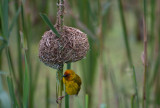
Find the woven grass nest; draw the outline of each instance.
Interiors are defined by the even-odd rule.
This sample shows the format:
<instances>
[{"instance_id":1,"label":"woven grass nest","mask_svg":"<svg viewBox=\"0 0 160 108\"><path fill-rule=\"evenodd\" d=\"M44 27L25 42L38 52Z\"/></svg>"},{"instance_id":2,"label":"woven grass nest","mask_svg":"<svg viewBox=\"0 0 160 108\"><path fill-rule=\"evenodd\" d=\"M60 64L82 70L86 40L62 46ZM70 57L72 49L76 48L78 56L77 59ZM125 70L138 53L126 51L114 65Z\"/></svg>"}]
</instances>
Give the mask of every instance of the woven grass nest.
<instances>
[{"instance_id":1,"label":"woven grass nest","mask_svg":"<svg viewBox=\"0 0 160 108\"><path fill-rule=\"evenodd\" d=\"M57 37L55 33L50 30L45 32L40 41L39 48L39 58L42 62L48 66L52 67L53 68L58 69L65 63L71 62L75 62L79 60L80 60L86 56L88 49L89 51L89 46L88 39L86 35L86 34L75 28L66 26L63 26L63 32L61 33L57 30L61 36L62 37ZM56 26L55 28L57 29Z\"/></svg>"}]
</instances>

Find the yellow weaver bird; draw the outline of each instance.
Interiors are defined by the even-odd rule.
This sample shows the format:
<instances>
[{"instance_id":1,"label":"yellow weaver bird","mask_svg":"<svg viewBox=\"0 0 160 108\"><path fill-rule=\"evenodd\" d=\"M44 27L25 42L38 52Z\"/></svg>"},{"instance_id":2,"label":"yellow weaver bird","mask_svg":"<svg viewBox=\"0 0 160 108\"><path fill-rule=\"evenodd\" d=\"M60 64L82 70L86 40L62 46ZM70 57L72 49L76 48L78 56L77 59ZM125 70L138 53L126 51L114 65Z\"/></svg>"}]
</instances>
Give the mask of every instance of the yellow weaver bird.
<instances>
[{"instance_id":1,"label":"yellow weaver bird","mask_svg":"<svg viewBox=\"0 0 160 108\"><path fill-rule=\"evenodd\" d=\"M63 82L65 85L65 89L67 94L70 95L78 95L79 92L81 88L81 82L82 84L81 79L73 70L66 70L63 76ZM61 100L67 95L59 97L56 101L58 104L58 100Z\"/></svg>"},{"instance_id":2,"label":"yellow weaver bird","mask_svg":"<svg viewBox=\"0 0 160 108\"><path fill-rule=\"evenodd\" d=\"M81 79L73 70L66 70L63 76L63 82L65 85L65 89L67 94L70 95L78 95L79 92L81 88L81 82L82 84Z\"/></svg>"}]
</instances>

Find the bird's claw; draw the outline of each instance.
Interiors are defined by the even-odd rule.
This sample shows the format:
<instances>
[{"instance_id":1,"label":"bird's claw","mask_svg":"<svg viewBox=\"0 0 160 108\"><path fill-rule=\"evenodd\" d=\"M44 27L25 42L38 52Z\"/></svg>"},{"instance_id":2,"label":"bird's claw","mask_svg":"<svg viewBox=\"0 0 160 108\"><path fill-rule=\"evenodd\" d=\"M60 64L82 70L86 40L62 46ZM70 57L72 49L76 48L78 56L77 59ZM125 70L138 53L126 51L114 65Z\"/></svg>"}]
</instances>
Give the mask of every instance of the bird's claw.
<instances>
[{"instance_id":1,"label":"bird's claw","mask_svg":"<svg viewBox=\"0 0 160 108\"><path fill-rule=\"evenodd\" d=\"M59 100L61 100L66 96L62 96L58 97L58 99L56 101L57 104L59 104Z\"/></svg>"}]
</instances>

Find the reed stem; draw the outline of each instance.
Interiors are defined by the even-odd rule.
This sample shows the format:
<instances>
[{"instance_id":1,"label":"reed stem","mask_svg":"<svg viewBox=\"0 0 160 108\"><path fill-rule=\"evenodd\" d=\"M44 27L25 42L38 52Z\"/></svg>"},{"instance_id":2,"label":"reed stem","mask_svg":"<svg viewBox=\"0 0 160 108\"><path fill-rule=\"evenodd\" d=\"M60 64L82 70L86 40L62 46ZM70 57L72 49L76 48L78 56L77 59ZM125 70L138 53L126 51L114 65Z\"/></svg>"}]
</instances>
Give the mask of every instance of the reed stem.
<instances>
[{"instance_id":1,"label":"reed stem","mask_svg":"<svg viewBox=\"0 0 160 108\"><path fill-rule=\"evenodd\" d=\"M58 5L57 20L57 24L59 31L60 29L60 35L63 31L64 19L63 20L64 12L64 0L58 0L57 5ZM60 69L59 68L57 72L58 78L58 82L57 80L58 84L57 82L58 86L58 98L62 96L63 86L63 82L62 78L63 74L63 63ZM57 108L61 108L62 104L61 106L62 101L60 100L61 101L57 104Z\"/></svg>"},{"instance_id":2,"label":"reed stem","mask_svg":"<svg viewBox=\"0 0 160 108\"><path fill-rule=\"evenodd\" d=\"M121 0L118 0L118 3L120 14L122 24L124 36L125 45L127 54L130 67L134 66L133 65L131 53L130 47L128 39L128 38L127 34L128 36L127 31L125 20L123 9L122 2Z\"/></svg>"},{"instance_id":3,"label":"reed stem","mask_svg":"<svg viewBox=\"0 0 160 108\"><path fill-rule=\"evenodd\" d=\"M58 88L58 98L62 96L63 86L62 75L63 77L63 65L62 68L60 68L57 72L58 77L57 75L58 79L57 80ZM57 104L57 108L61 108L62 104L62 100L59 100L59 103Z\"/></svg>"},{"instance_id":4,"label":"reed stem","mask_svg":"<svg viewBox=\"0 0 160 108\"><path fill-rule=\"evenodd\" d=\"M135 88L135 92L136 96L135 94L136 98L136 108L139 108L139 100L138 91L137 82L135 70L133 65L133 76ZM134 107L133 106L133 108L134 108Z\"/></svg>"},{"instance_id":5,"label":"reed stem","mask_svg":"<svg viewBox=\"0 0 160 108\"><path fill-rule=\"evenodd\" d=\"M87 93L85 96L85 108L88 108L89 98Z\"/></svg>"},{"instance_id":6,"label":"reed stem","mask_svg":"<svg viewBox=\"0 0 160 108\"><path fill-rule=\"evenodd\" d=\"M65 95L65 108L69 108L69 96L66 92ZM71 63L68 63L67 65L67 69L71 69Z\"/></svg>"},{"instance_id":7,"label":"reed stem","mask_svg":"<svg viewBox=\"0 0 160 108\"><path fill-rule=\"evenodd\" d=\"M146 29L146 25L145 12L144 14L143 22L144 32L144 54L143 58L144 62L144 73L143 86L143 97L142 108L145 108L146 106L146 88L147 74L147 36ZM145 1L146 0L144 0L144 1Z\"/></svg>"}]
</instances>

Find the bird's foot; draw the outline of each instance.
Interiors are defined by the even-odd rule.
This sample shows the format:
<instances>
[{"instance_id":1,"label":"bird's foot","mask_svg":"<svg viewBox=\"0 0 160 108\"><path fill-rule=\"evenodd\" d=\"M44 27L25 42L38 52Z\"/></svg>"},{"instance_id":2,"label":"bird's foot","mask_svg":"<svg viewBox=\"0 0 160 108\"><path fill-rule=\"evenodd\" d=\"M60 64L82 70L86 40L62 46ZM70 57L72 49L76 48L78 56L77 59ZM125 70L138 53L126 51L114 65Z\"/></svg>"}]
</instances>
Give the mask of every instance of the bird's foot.
<instances>
[{"instance_id":1,"label":"bird's foot","mask_svg":"<svg viewBox=\"0 0 160 108\"><path fill-rule=\"evenodd\" d=\"M56 101L57 104L59 104L59 101L63 99L65 96L62 96L58 97L58 99Z\"/></svg>"}]
</instances>

